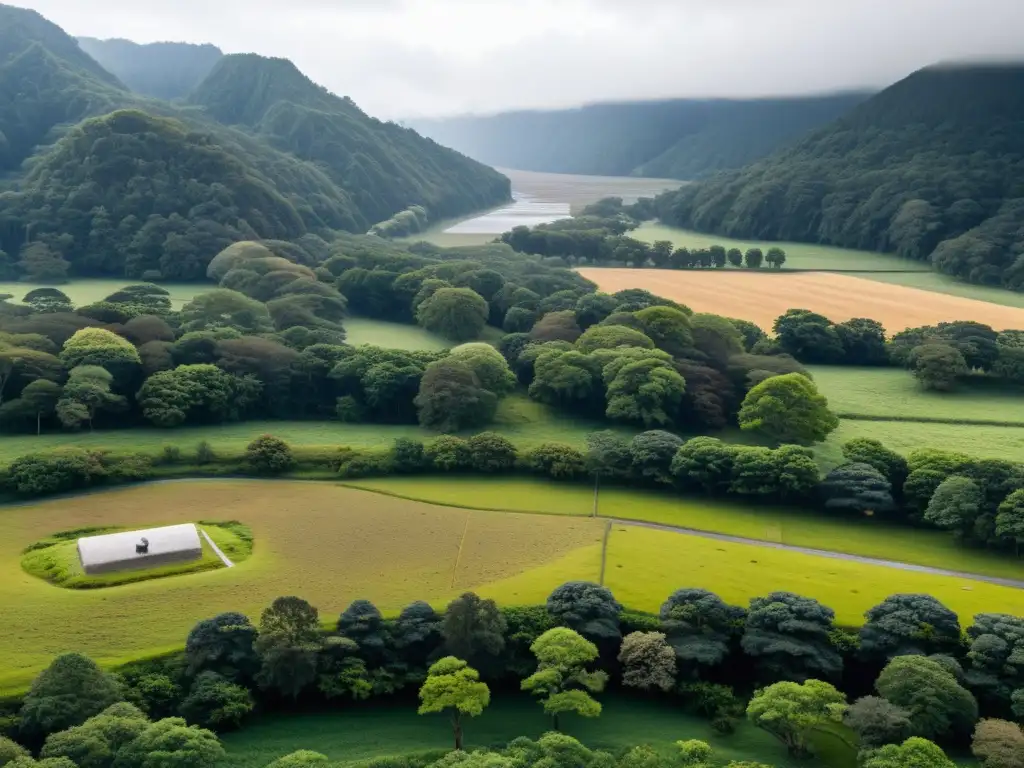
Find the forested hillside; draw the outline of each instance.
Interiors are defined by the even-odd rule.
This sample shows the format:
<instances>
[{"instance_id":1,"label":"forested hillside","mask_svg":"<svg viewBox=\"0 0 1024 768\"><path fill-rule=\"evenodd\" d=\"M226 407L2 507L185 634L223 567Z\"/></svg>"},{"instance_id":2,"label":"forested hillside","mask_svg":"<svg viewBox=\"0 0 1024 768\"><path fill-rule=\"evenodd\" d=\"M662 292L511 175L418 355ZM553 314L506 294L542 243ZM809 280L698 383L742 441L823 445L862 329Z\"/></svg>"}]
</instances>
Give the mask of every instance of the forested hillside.
<instances>
[{"instance_id":1,"label":"forested hillside","mask_svg":"<svg viewBox=\"0 0 1024 768\"><path fill-rule=\"evenodd\" d=\"M483 117L474 116L410 121L413 128L484 163L523 170L600 175L637 175L658 178L693 179L752 162L840 116L867 98L867 94L850 93L800 98L745 100L675 100L597 104L569 110L512 112Z\"/></svg>"},{"instance_id":2,"label":"forested hillside","mask_svg":"<svg viewBox=\"0 0 1024 768\"><path fill-rule=\"evenodd\" d=\"M106 70L113 74L133 91L140 94L168 100L184 97L206 77L223 54L219 48L210 44L201 45L170 42L160 42L142 45L123 39L98 40L94 38L80 37L78 41L79 46Z\"/></svg>"},{"instance_id":3,"label":"forested hillside","mask_svg":"<svg viewBox=\"0 0 1024 768\"><path fill-rule=\"evenodd\" d=\"M212 256L237 239L312 239L322 245L338 231L361 232L414 205L439 218L477 210L510 199L510 182L497 172L403 128L367 117L351 100L338 98L308 80L289 62L250 56L226 56L196 92L195 105L181 106L135 94L83 52L61 29L32 12L0 5L0 180L0 271L2 277L59 280L68 275L121 275L151 279L201 279Z\"/></svg>"},{"instance_id":4,"label":"forested hillside","mask_svg":"<svg viewBox=\"0 0 1024 768\"><path fill-rule=\"evenodd\" d=\"M664 195L658 200L661 217L670 223L737 237L818 242L868 250L891 251L910 259L929 260L938 271L972 282L1024 290L1024 64L927 68L888 88L844 117L802 141L755 164Z\"/></svg>"},{"instance_id":5,"label":"forested hillside","mask_svg":"<svg viewBox=\"0 0 1024 768\"><path fill-rule=\"evenodd\" d=\"M338 184L352 191L353 198L369 224L382 221L412 204L423 205L433 218L443 218L509 198L509 182L505 177L404 127L371 118L360 110L351 99L337 97L304 76L290 61L248 54L225 56L190 97L190 102L201 106L221 123L246 126L275 147L317 164Z\"/></svg>"}]
</instances>

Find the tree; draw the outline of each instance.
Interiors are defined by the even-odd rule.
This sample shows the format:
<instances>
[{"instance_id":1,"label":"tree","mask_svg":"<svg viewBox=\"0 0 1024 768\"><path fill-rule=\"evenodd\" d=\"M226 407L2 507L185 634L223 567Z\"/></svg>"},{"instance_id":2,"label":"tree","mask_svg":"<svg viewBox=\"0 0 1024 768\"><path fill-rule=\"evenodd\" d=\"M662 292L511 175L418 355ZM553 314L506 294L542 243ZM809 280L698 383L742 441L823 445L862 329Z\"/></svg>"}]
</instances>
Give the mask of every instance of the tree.
<instances>
[{"instance_id":1,"label":"tree","mask_svg":"<svg viewBox=\"0 0 1024 768\"><path fill-rule=\"evenodd\" d=\"M453 341L462 342L478 338L486 323L489 312L487 301L475 291L469 288L452 288L440 288L440 289L418 306L416 313L417 322L426 329L436 332Z\"/></svg>"},{"instance_id":2,"label":"tree","mask_svg":"<svg viewBox=\"0 0 1024 768\"><path fill-rule=\"evenodd\" d=\"M778 341L783 350L802 362L811 363L833 363L842 359L844 355L843 345L833 322L824 316L805 309L791 309L776 319L773 327Z\"/></svg>"},{"instance_id":3,"label":"tree","mask_svg":"<svg viewBox=\"0 0 1024 768\"><path fill-rule=\"evenodd\" d=\"M1024 489L1018 489L1009 494L999 506L995 522L995 533L1002 539L1014 543L1018 556L1024 541Z\"/></svg>"},{"instance_id":4,"label":"tree","mask_svg":"<svg viewBox=\"0 0 1024 768\"><path fill-rule=\"evenodd\" d=\"M654 343L656 347L667 352L675 357L682 356L693 349L693 336L689 316L680 310L664 306L652 306L635 313L635 317L641 324L645 333Z\"/></svg>"},{"instance_id":5,"label":"tree","mask_svg":"<svg viewBox=\"0 0 1024 768\"><path fill-rule=\"evenodd\" d=\"M842 659L833 646L830 636L833 629L834 612L814 599L787 592L775 592L763 597L752 597L741 643L744 651L756 661L759 671L774 678L802 681L815 676L835 679L842 671Z\"/></svg>"},{"instance_id":6,"label":"tree","mask_svg":"<svg viewBox=\"0 0 1024 768\"><path fill-rule=\"evenodd\" d=\"M257 629L244 614L232 612L226 612L198 622L188 634L185 649L185 658L189 676L196 676L205 671L212 671L234 682L246 681L254 675L260 664L254 649Z\"/></svg>"},{"instance_id":7,"label":"tree","mask_svg":"<svg viewBox=\"0 0 1024 768\"><path fill-rule=\"evenodd\" d=\"M877 321L864 318L855 318L835 325L835 330L843 349L843 360L848 365L886 365L889 358L884 327Z\"/></svg>"},{"instance_id":8,"label":"tree","mask_svg":"<svg viewBox=\"0 0 1024 768\"><path fill-rule=\"evenodd\" d=\"M442 628L443 618L426 602L416 601L403 608L393 626L392 634L396 651L400 658L412 669L422 669L443 643Z\"/></svg>"},{"instance_id":9,"label":"tree","mask_svg":"<svg viewBox=\"0 0 1024 768\"><path fill-rule=\"evenodd\" d=\"M0 736L0 768L19 758L30 758L31 755L29 751L12 740L4 736Z\"/></svg>"},{"instance_id":10,"label":"tree","mask_svg":"<svg viewBox=\"0 0 1024 768\"><path fill-rule=\"evenodd\" d=\"M609 419L642 423L647 427L663 426L670 423L685 392L686 382L665 360L653 359L641 359L633 361L625 361L623 365L619 366L608 384L606 414Z\"/></svg>"},{"instance_id":11,"label":"tree","mask_svg":"<svg viewBox=\"0 0 1024 768\"><path fill-rule=\"evenodd\" d=\"M236 418L251 405L244 397L244 388L239 386L238 378L211 364L194 364L156 373L147 378L136 397L146 419L160 427L174 427L191 420L206 421L220 421Z\"/></svg>"},{"instance_id":12,"label":"tree","mask_svg":"<svg viewBox=\"0 0 1024 768\"><path fill-rule=\"evenodd\" d=\"M420 688L419 697L422 702L418 710L419 714L449 712L452 723L456 751L463 749L462 715L479 716L490 701L490 692L488 686L479 680L479 673L464 661L449 655L434 663L429 669L426 680Z\"/></svg>"},{"instance_id":13,"label":"tree","mask_svg":"<svg viewBox=\"0 0 1024 768\"><path fill-rule=\"evenodd\" d=\"M582 329L577 325L575 312L568 309L561 311L548 311L535 323L529 334L531 340L543 343L557 341L563 341L571 344L577 341L582 334Z\"/></svg>"},{"instance_id":14,"label":"tree","mask_svg":"<svg viewBox=\"0 0 1024 768\"><path fill-rule=\"evenodd\" d=\"M676 655L672 647L667 643L665 634L658 632L633 632L624 638L618 655L618 659L623 669L623 685L644 690L658 689L666 692L674 687L676 671Z\"/></svg>"},{"instance_id":15,"label":"tree","mask_svg":"<svg viewBox=\"0 0 1024 768\"><path fill-rule=\"evenodd\" d=\"M654 348L655 344L651 338L639 330L622 325L595 325L582 334L575 342L577 349L581 352L588 354L598 349L614 349L620 347L636 347L648 349Z\"/></svg>"},{"instance_id":16,"label":"tree","mask_svg":"<svg viewBox=\"0 0 1024 768\"><path fill-rule=\"evenodd\" d=\"M516 379L504 357L492 345L482 342L476 342L461 345L452 350L448 359L453 359L466 364L477 377L482 387L498 396L503 396L509 392L515 387Z\"/></svg>"},{"instance_id":17,"label":"tree","mask_svg":"<svg viewBox=\"0 0 1024 768\"><path fill-rule=\"evenodd\" d=\"M60 253L53 251L46 243L38 242L27 243L21 248L17 265L22 271L24 279L32 282L53 283L62 283L67 281L68 271L71 265Z\"/></svg>"},{"instance_id":18,"label":"tree","mask_svg":"<svg viewBox=\"0 0 1024 768\"><path fill-rule=\"evenodd\" d=\"M337 625L337 631L340 636L351 639L358 645L361 656L365 661L378 663L384 659L388 639L383 617L379 610L369 600L359 599L351 603L340 616Z\"/></svg>"},{"instance_id":19,"label":"tree","mask_svg":"<svg viewBox=\"0 0 1024 768\"><path fill-rule=\"evenodd\" d=\"M690 316L691 331L696 349L702 353L715 365L724 366L732 355L739 354L744 351L743 336L733 323L726 318L713 314L699 313Z\"/></svg>"},{"instance_id":20,"label":"tree","mask_svg":"<svg viewBox=\"0 0 1024 768\"><path fill-rule=\"evenodd\" d=\"M955 475L943 480L936 489L928 503L924 516L925 520L939 527L953 531L958 541L969 537L982 510L984 503L984 495L976 483L967 477Z\"/></svg>"},{"instance_id":21,"label":"tree","mask_svg":"<svg viewBox=\"0 0 1024 768\"><path fill-rule=\"evenodd\" d=\"M28 292L23 298L23 303L31 307L37 313L71 312L74 308L70 298L63 292L55 288L38 288Z\"/></svg>"},{"instance_id":22,"label":"tree","mask_svg":"<svg viewBox=\"0 0 1024 768\"><path fill-rule=\"evenodd\" d=\"M1024 728L1014 723L997 719L982 719L976 726L972 741L972 752L982 763L985 768L1024 768Z\"/></svg>"},{"instance_id":23,"label":"tree","mask_svg":"<svg viewBox=\"0 0 1024 768\"><path fill-rule=\"evenodd\" d=\"M743 252L737 248L732 248L727 250L727 259L730 265L739 269L743 264Z\"/></svg>"},{"instance_id":24,"label":"tree","mask_svg":"<svg viewBox=\"0 0 1024 768\"><path fill-rule=\"evenodd\" d=\"M963 354L955 347L945 343L931 342L914 348L910 354L908 362L915 377L925 390L948 391L953 389L958 378L967 374L968 370Z\"/></svg>"},{"instance_id":25,"label":"tree","mask_svg":"<svg viewBox=\"0 0 1024 768\"><path fill-rule=\"evenodd\" d=\"M888 744L867 754L863 762L863 768L955 768L955 764L947 757L941 748L929 740L918 737L911 737L899 745L893 744Z\"/></svg>"},{"instance_id":26,"label":"tree","mask_svg":"<svg viewBox=\"0 0 1024 768\"><path fill-rule=\"evenodd\" d=\"M932 654L955 653L960 643L961 631L957 615L932 596L924 594L896 594L888 597L881 603L865 612L866 621L860 631L860 644L862 653L868 658L882 660L908 654L928 655Z\"/></svg>"},{"instance_id":27,"label":"tree","mask_svg":"<svg viewBox=\"0 0 1024 768\"><path fill-rule=\"evenodd\" d=\"M709 437L697 437L685 442L677 451L672 461L671 471L675 479L685 486L698 488L710 494L721 493L727 491L731 478L734 458L736 453L735 448L717 438Z\"/></svg>"},{"instance_id":28,"label":"tree","mask_svg":"<svg viewBox=\"0 0 1024 768\"><path fill-rule=\"evenodd\" d=\"M602 691L607 681L607 674L602 671L587 671L586 666L598 658L598 648L573 630L563 627L556 627L545 632L530 646L538 662L537 672L522 681L521 688L539 697L546 713L552 716L553 730L559 731L559 716L566 712L573 712L584 717L598 717L601 712L601 705L589 694Z\"/></svg>"},{"instance_id":29,"label":"tree","mask_svg":"<svg viewBox=\"0 0 1024 768\"><path fill-rule=\"evenodd\" d=\"M55 408L58 417L64 426L73 429L78 429L86 422L92 430L93 420L99 411L121 411L127 404L126 399L111 392L113 377L105 368L93 365L85 365L74 368L71 372Z\"/></svg>"},{"instance_id":30,"label":"tree","mask_svg":"<svg viewBox=\"0 0 1024 768\"><path fill-rule=\"evenodd\" d=\"M744 261L747 268L753 269L757 269L761 267L764 259L763 251L759 248L752 248L747 250L744 256Z\"/></svg>"},{"instance_id":31,"label":"tree","mask_svg":"<svg viewBox=\"0 0 1024 768\"><path fill-rule=\"evenodd\" d=\"M485 667L492 664L504 649L506 624L505 618L493 600L480 598L470 591L449 603L445 612L441 630L446 650L453 656L465 659L475 667Z\"/></svg>"},{"instance_id":32,"label":"tree","mask_svg":"<svg viewBox=\"0 0 1024 768\"><path fill-rule=\"evenodd\" d=\"M828 400L819 393L814 383L804 376L795 373L771 377L752 388L743 401L739 416L739 423L742 430L758 432L779 443L791 442L802 443L821 442L839 426L839 420L828 408Z\"/></svg>"},{"instance_id":33,"label":"tree","mask_svg":"<svg viewBox=\"0 0 1024 768\"><path fill-rule=\"evenodd\" d=\"M786 253L783 249L776 246L769 248L765 256L765 260L771 268L781 269L787 258Z\"/></svg>"},{"instance_id":34,"label":"tree","mask_svg":"<svg viewBox=\"0 0 1024 768\"><path fill-rule=\"evenodd\" d=\"M136 371L142 363L137 350L128 340L110 331L100 328L85 328L78 331L64 343L60 356L61 360L69 370L79 366L100 366L109 371L116 380L121 381Z\"/></svg>"},{"instance_id":35,"label":"tree","mask_svg":"<svg viewBox=\"0 0 1024 768\"><path fill-rule=\"evenodd\" d=\"M700 740L693 739L689 740L675 742L675 746L679 749L679 758L682 764L686 768L696 768L700 766L710 765L713 752L712 748L705 742Z\"/></svg>"},{"instance_id":36,"label":"tree","mask_svg":"<svg viewBox=\"0 0 1024 768\"><path fill-rule=\"evenodd\" d=\"M116 761L120 750L139 736L151 724L145 715L134 705L122 702L111 706L77 726L52 734L47 739L39 755L44 759L64 758L72 760L79 768L110 768Z\"/></svg>"},{"instance_id":37,"label":"tree","mask_svg":"<svg viewBox=\"0 0 1024 768\"><path fill-rule=\"evenodd\" d=\"M697 677L701 669L721 664L729 655L732 643L743 631L743 623L746 613L742 608L728 605L712 592L697 588L685 588L674 591L660 608L659 617L667 637L685 673L691 677Z\"/></svg>"},{"instance_id":38,"label":"tree","mask_svg":"<svg viewBox=\"0 0 1024 768\"><path fill-rule=\"evenodd\" d=\"M1024 618L1003 614L986 613L976 615L973 624L966 629L970 644L967 654L969 665L966 675L967 684L979 699L986 711L1008 713L1012 708L1012 698L1015 690L1020 690L1024 697L1024 665L1017 660L1024 657Z\"/></svg>"},{"instance_id":39,"label":"tree","mask_svg":"<svg viewBox=\"0 0 1024 768\"><path fill-rule=\"evenodd\" d=\"M151 724L136 738L120 750L117 759L117 767L126 766L133 768L212 768L225 757L225 752L215 734L208 730L188 725L182 718L169 718Z\"/></svg>"},{"instance_id":40,"label":"tree","mask_svg":"<svg viewBox=\"0 0 1024 768\"><path fill-rule=\"evenodd\" d=\"M89 658L77 653L68 653L57 656L46 669L36 677L24 699L20 712L22 731L35 736L44 736L82 723L123 698L120 685L112 675L104 672Z\"/></svg>"},{"instance_id":41,"label":"tree","mask_svg":"<svg viewBox=\"0 0 1024 768\"><path fill-rule=\"evenodd\" d=\"M35 421L37 435L41 434L41 426L43 418L54 414L63 390L59 384L45 379L39 379L29 383L22 391L20 397L9 401L0 406L0 422L11 423L18 423L30 420Z\"/></svg>"},{"instance_id":42,"label":"tree","mask_svg":"<svg viewBox=\"0 0 1024 768\"><path fill-rule=\"evenodd\" d=\"M855 512L861 514L889 513L895 509L890 482L885 476L871 465L863 463L843 464L830 471L821 483L820 490L825 500L825 509Z\"/></svg>"},{"instance_id":43,"label":"tree","mask_svg":"<svg viewBox=\"0 0 1024 768\"><path fill-rule=\"evenodd\" d=\"M584 455L572 446L556 443L544 443L528 452L524 458L524 463L528 469L538 474L558 479L579 477L586 471L586 461Z\"/></svg>"},{"instance_id":44,"label":"tree","mask_svg":"<svg viewBox=\"0 0 1024 768\"><path fill-rule=\"evenodd\" d=\"M181 311L181 328L183 333L230 328L235 329L244 335L274 332L274 328L270 314L265 304L236 291L219 288L199 294L184 306Z\"/></svg>"},{"instance_id":45,"label":"tree","mask_svg":"<svg viewBox=\"0 0 1024 768\"><path fill-rule=\"evenodd\" d=\"M845 697L830 684L812 679L801 684L793 682L779 682L757 691L747 707L746 713L749 720L781 741L792 755L799 757L806 756L809 751L807 739L810 728L821 723L836 719L845 703Z\"/></svg>"},{"instance_id":46,"label":"tree","mask_svg":"<svg viewBox=\"0 0 1024 768\"><path fill-rule=\"evenodd\" d=\"M575 316L577 324L582 330L586 330L602 321L615 311L620 302L615 297L605 293L589 293L581 297L577 302L575 309Z\"/></svg>"},{"instance_id":47,"label":"tree","mask_svg":"<svg viewBox=\"0 0 1024 768\"><path fill-rule=\"evenodd\" d=\"M259 474L270 475L279 474L286 471L294 465L294 458L290 446L283 440L271 435L262 435L251 442L246 449L246 458L248 462Z\"/></svg>"},{"instance_id":48,"label":"tree","mask_svg":"<svg viewBox=\"0 0 1024 768\"><path fill-rule=\"evenodd\" d=\"M298 597L279 597L262 614L259 629L259 635L254 647L262 665L256 679L263 687L276 689L294 699L316 679L317 655L320 648L319 621L317 609Z\"/></svg>"},{"instance_id":49,"label":"tree","mask_svg":"<svg viewBox=\"0 0 1024 768\"><path fill-rule=\"evenodd\" d=\"M608 588L586 581L572 581L564 584L554 590L547 599L546 608L556 622L572 629L588 639L600 645L618 644L622 637L619 622L622 607Z\"/></svg>"},{"instance_id":50,"label":"tree","mask_svg":"<svg viewBox=\"0 0 1024 768\"><path fill-rule=\"evenodd\" d=\"M327 756L311 750L298 750L281 757L268 764L267 768L325 768L329 761Z\"/></svg>"},{"instance_id":51,"label":"tree","mask_svg":"<svg viewBox=\"0 0 1024 768\"><path fill-rule=\"evenodd\" d=\"M974 697L958 683L953 674L940 662L921 656L898 656L888 663L876 681L876 690L891 703L909 712L911 734L931 739L968 734L978 718L978 708Z\"/></svg>"},{"instance_id":52,"label":"tree","mask_svg":"<svg viewBox=\"0 0 1024 768\"><path fill-rule=\"evenodd\" d=\"M466 363L453 359L443 359L431 363L427 366L420 383L419 392L414 401L418 410L420 424L425 427L445 432L455 432L469 427L485 425L493 419L498 400L497 396L482 386L478 377Z\"/></svg>"},{"instance_id":53,"label":"tree","mask_svg":"<svg viewBox=\"0 0 1024 768\"><path fill-rule=\"evenodd\" d=\"M856 438L845 443L842 448L843 457L849 462L868 464L883 474L888 480L895 492L902 488L909 472L909 468L906 458L894 451L885 447L880 441L868 438Z\"/></svg>"},{"instance_id":54,"label":"tree","mask_svg":"<svg viewBox=\"0 0 1024 768\"><path fill-rule=\"evenodd\" d=\"M843 722L857 734L863 748L875 748L890 743L899 743L908 737L910 732L910 712L895 705L883 698L872 696L865 696L850 705L843 717Z\"/></svg>"},{"instance_id":55,"label":"tree","mask_svg":"<svg viewBox=\"0 0 1024 768\"><path fill-rule=\"evenodd\" d=\"M671 433L660 430L654 430L642 433L633 438L629 445L631 467L635 476L657 483L671 484L674 478L671 472L672 463L677 452L683 444L682 439Z\"/></svg>"}]
</instances>

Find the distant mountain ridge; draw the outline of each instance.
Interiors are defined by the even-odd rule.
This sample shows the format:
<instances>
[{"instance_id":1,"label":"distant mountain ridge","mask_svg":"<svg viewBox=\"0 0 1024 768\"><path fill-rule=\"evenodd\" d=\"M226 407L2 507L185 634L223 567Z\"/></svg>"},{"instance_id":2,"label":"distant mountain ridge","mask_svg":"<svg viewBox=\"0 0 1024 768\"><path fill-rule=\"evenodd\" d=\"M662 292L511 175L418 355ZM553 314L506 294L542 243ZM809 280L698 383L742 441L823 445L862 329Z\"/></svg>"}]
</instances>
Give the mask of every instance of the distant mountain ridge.
<instances>
[{"instance_id":1,"label":"distant mountain ridge","mask_svg":"<svg viewBox=\"0 0 1024 768\"><path fill-rule=\"evenodd\" d=\"M894 252L911 259L930 261L936 270L972 282L1024 290L1024 64L940 65L917 71L801 141L741 170L728 172L661 197L657 203L663 219L679 225L735 237L824 243L860 249Z\"/></svg>"},{"instance_id":2,"label":"distant mountain ridge","mask_svg":"<svg viewBox=\"0 0 1024 768\"><path fill-rule=\"evenodd\" d=\"M741 167L802 136L845 113L870 96L868 92L849 92L818 96L742 100L720 99L680 99L642 102L599 103L575 109L509 112L484 117L471 116L407 121L411 127L482 162L497 166L536 171L613 176L633 175L660 178L696 179L724 169Z\"/></svg>"},{"instance_id":3,"label":"distant mountain ridge","mask_svg":"<svg viewBox=\"0 0 1024 768\"><path fill-rule=\"evenodd\" d=\"M308 80L290 62L251 55L219 57L188 103L172 103L136 93L92 59L61 29L33 12L0 5L0 184L0 251L0 270L10 270L19 253L30 244L42 247L59 272L61 260L70 264L71 274L187 279L202 279L207 262L225 246L240 239L303 240L310 249L321 248L337 231L362 232L415 204L439 218L471 212L510 200L510 181L498 172L404 128L368 117L349 99L337 97Z\"/></svg>"},{"instance_id":4,"label":"distant mountain ridge","mask_svg":"<svg viewBox=\"0 0 1024 768\"><path fill-rule=\"evenodd\" d=\"M81 37L76 40L82 50L137 94L168 100L183 98L204 79L223 54L219 48L210 44L201 45L173 42L163 42L140 44L125 39L100 39Z\"/></svg>"}]
</instances>

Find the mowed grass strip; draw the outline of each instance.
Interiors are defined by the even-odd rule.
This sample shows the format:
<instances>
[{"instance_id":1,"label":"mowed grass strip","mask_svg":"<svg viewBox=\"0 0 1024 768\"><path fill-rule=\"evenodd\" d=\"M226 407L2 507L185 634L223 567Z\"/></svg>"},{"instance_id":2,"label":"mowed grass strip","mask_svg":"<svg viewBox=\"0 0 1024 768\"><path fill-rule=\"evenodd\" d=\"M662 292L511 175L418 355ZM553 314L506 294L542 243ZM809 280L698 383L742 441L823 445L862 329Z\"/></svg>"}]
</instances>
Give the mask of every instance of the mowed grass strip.
<instances>
[{"instance_id":1,"label":"mowed grass strip","mask_svg":"<svg viewBox=\"0 0 1024 768\"><path fill-rule=\"evenodd\" d=\"M347 424L336 421L247 421L240 423L168 429L140 428L37 435L4 435L0 442L0 464L5 464L24 454L70 446L103 448L123 452L159 453L164 446L177 446L187 456L194 451L199 442L207 441L218 454L225 456L241 455L253 439L264 434L274 434L294 446L314 449L320 447L389 448L397 438L407 438L430 441L439 435L415 425ZM489 429L503 435L522 449L527 450L547 442L561 442L583 449L588 433L609 428L607 422L577 418L531 400L521 393L501 400L494 422ZM613 429L628 438L637 433L639 429L618 427ZM474 429L463 436L480 431Z\"/></svg>"},{"instance_id":2,"label":"mowed grass strip","mask_svg":"<svg viewBox=\"0 0 1024 768\"><path fill-rule=\"evenodd\" d=\"M425 599L443 605L458 593L494 582L510 581L507 587L496 586L494 595L504 602L541 603L555 586L572 578L597 578L602 528L599 521L562 519L539 521L537 517L439 507L321 483L216 480L161 483L0 509L0 609L5 629L0 635L0 690L24 685L58 653L76 649L108 664L180 646L197 620L228 610L241 611L255 619L277 596L297 594L317 606L328 624L355 598L370 598L385 612L396 613L412 600ZM215 518L238 520L250 526L255 544L252 556L233 568L178 576L95 590L62 590L26 573L20 568L21 550L51 533L86 526L144 527ZM461 547L466 559L455 571ZM565 559L580 550L583 557Z\"/></svg>"},{"instance_id":3,"label":"mowed grass strip","mask_svg":"<svg viewBox=\"0 0 1024 768\"><path fill-rule=\"evenodd\" d=\"M864 612L894 593L924 593L934 596L958 614L963 625L969 624L975 614L987 612L1019 614L1024 600L1023 590L960 578L932 575L746 544L722 542L670 532L616 525L610 536L605 584L622 604L645 611L656 611L669 593L681 587L699 587L713 591L731 604L746 605L751 598L775 591L788 591L815 598L835 611L837 624L856 627L864 622Z\"/></svg>"},{"instance_id":4,"label":"mowed grass strip","mask_svg":"<svg viewBox=\"0 0 1024 768\"><path fill-rule=\"evenodd\" d=\"M737 248L745 252L752 248L760 248L764 251L773 246L781 247L786 251L787 259L784 267L788 269L837 270L868 270L891 271L916 270L927 273L929 268L927 264L898 257L894 255L843 248L819 244L742 240L669 226L658 222L645 222L638 229L626 234L636 239L651 243L660 240L671 241L676 248L684 247L692 249L708 248L713 245L720 245L728 249Z\"/></svg>"},{"instance_id":5,"label":"mowed grass strip","mask_svg":"<svg viewBox=\"0 0 1024 768\"><path fill-rule=\"evenodd\" d=\"M1024 327L1024 308L1007 307L976 300L872 281L860 277L822 272L796 273L729 270L672 270L609 268L582 268L579 273L597 284L602 291L612 293L629 288L640 288L687 305L697 312L712 313L749 320L770 331L776 318L792 308L810 309L838 322L857 317L866 317L882 322L889 335L913 327L967 319L985 323L998 330Z\"/></svg>"},{"instance_id":6,"label":"mowed grass strip","mask_svg":"<svg viewBox=\"0 0 1024 768\"><path fill-rule=\"evenodd\" d=\"M228 757L220 764L226 768L261 768L280 757L302 748L320 752L337 764L380 757L451 748L451 728L446 715L416 715L417 701L410 699L384 703L372 701L334 711L309 714L280 714L256 719L240 730L221 735ZM608 692L597 695L603 707L600 718L588 719L569 715L562 717L562 730L594 749L603 749L617 754L639 744L649 745L668 758L677 756L676 740L699 739L708 742L715 750L716 762L758 761L782 768L824 768L816 760L794 761L778 740L744 720L738 721L736 733L724 737L714 732L708 720L694 716L667 702ZM466 749L501 748L519 735L536 739L549 730L551 722L535 699L524 695L495 692L487 709L479 716L464 720Z\"/></svg>"},{"instance_id":7,"label":"mowed grass strip","mask_svg":"<svg viewBox=\"0 0 1024 768\"><path fill-rule=\"evenodd\" d=\"M945 532L892 526L875 519L809 513L799 510L679 496L671 493L648 492L613 487L600 490L598 510L602 517L641 521L778 543L998 577L1024 579L1024 561L989 552L961 547ZM351 482L352 486L430 502L566 516L590 516L593 510L593 487L526 478L397 477Z\"/></svg>"},{"instance_id":8,"label":"mowed grass strip","mask_svg":"<svg viewBox=\"0 0 1024 768\"><path fill-rule=\"evenodd\" d=\"M989 286L973 285L961 282L950 276L931 271L909 273L893 272L873 272L862 276L870 280L900 285L979 300L1012 307L1024 308L1024 293Z\"/></svg>"},{"instance_id":9,"label":"mowed grass strip","mask_svg":"<svg viewBox=\"0 0 1024 768\"><path fill-rule=\"evenodd\" d=\"M839 415L867 416L872 418L946 420L951 422L990 421L1010 422L1024 427L1024 387L1000 387L981 377L969 377L952 392L944 393L924 390L909 371L891 368L860 368L825 366L808 366L818 388L828 399L830 408Z\"/></svg>"}]
</instances>

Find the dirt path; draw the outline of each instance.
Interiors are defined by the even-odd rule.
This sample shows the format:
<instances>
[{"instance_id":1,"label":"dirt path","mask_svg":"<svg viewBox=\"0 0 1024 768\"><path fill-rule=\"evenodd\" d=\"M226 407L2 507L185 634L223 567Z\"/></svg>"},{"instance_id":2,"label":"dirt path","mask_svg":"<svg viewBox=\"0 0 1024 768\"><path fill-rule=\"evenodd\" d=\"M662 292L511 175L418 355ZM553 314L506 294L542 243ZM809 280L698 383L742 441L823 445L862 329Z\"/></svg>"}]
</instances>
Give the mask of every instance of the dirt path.
<instances>
[{"instance_id":1,"label":"dirt path","mask_svg":"<svg viewBox=\"0 0 1024 768\"><path fill-rule=\"evenodd\" d=\"M854 562L934 575L948 576L989 583L1024 590L1024 580L1020 580L969 573L882 559L767 541L648 522L610 518L613 524L645 528L732 543L747 544Z\"/></svg>"}]
</instances>

